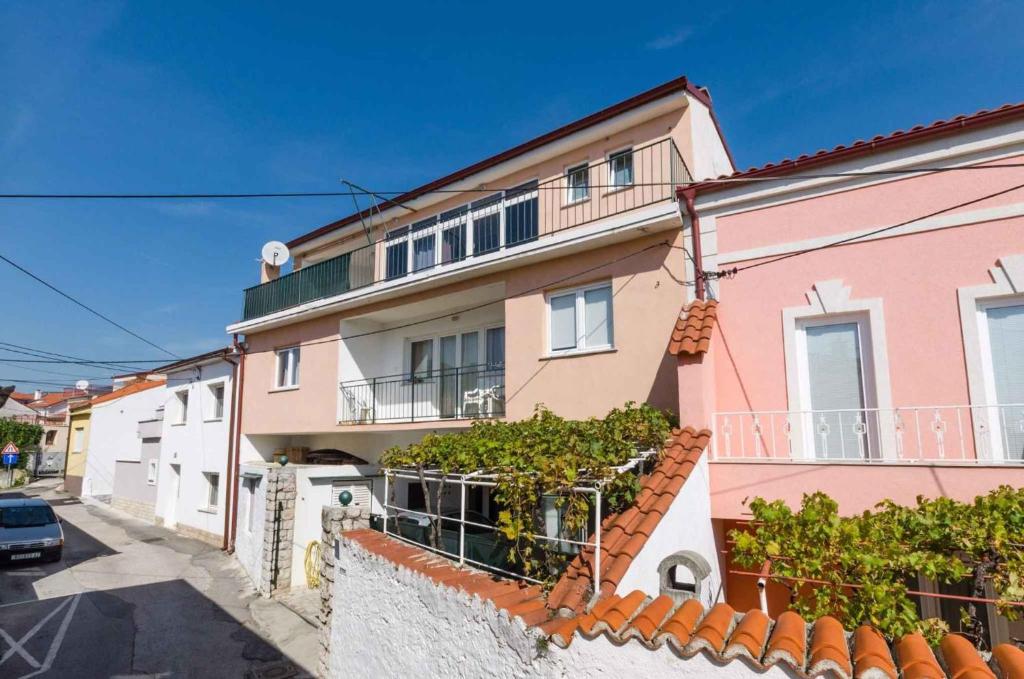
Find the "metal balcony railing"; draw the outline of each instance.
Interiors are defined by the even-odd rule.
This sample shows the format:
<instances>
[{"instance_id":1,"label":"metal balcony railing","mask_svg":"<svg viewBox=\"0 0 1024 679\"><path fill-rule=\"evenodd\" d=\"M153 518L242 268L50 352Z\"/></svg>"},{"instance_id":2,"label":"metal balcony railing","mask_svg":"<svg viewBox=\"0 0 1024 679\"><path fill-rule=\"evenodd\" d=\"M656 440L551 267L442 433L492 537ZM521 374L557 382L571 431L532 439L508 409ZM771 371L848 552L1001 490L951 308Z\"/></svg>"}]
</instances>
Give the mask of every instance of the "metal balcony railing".
<instances>
[{"instance_id":1,"label":"metal balcony railing","mask_svg":"<svg viewBox=\"0 0 1024 679\"><path fill-rule=\"evenodd\" d=\"M340 382L342 401L340 421L345 424L397 423L454 419L473 419L502 417L505 413L504 366L475 365L464 367L416 372L411 374L386 376Z\"/></svg>"},{"instance_id":2,"label":"metal balcony railing","mask_svg":"<svg viewBox=\"0 0 1024 679\"><path fill-rule=\"evenodd\" d=\"M840 410L719 412L714 414L713 461L807 462L924 463L1011 464L1024 462L1024 403L993 405L921 406L881 409L873 408Z\"/></svg>"},{"instance_id":3,"label":"metal balcony railing","mask_svg":"<svg viewBox=\"0 0 1024 679\"><path fill-rule=\"evenodd\" d=\"M516 247L611 216L675 199L675 187L692 178L673 140L668 138L645 145L620 151L599 162L570 167L561 175L541 182L533 181L489 194L471 194L474 200L389 231L381 240L245 290L242 320L249 320L295 306L415 274L443 270L462 261Z\"/></svg>"}]
</instances>

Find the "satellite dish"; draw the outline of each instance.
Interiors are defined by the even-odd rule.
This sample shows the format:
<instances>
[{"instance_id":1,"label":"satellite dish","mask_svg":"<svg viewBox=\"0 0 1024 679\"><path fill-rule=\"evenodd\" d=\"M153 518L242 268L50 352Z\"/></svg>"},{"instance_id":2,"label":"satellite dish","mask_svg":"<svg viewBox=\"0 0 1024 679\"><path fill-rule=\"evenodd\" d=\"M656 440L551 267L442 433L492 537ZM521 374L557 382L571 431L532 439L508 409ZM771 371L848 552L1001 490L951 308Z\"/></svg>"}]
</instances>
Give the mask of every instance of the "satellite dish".
<instances>
[{"instance_id":1,"label":"satellite dish","mask_svg":"<svg viewBox=\"0 0 1024 679\"><path fill-rule=\"evenodd\" d=\"M264 245L261 252L263 261L269 265L279 267L284 265L289 260L289 251L287 247L284 243L277 241L270 241Z\"/></svg>"},{"instance_id":2,"label":"satellite dish","mask_svg":"<svg viewBox=\"0 0 1024 679\"><path fill-rule=\"evenodd\" d=\"M90 385L88 381L83 379L76 382L74 387L78 390L84 391L88 389Z\"/></svg>"}]
</instances>

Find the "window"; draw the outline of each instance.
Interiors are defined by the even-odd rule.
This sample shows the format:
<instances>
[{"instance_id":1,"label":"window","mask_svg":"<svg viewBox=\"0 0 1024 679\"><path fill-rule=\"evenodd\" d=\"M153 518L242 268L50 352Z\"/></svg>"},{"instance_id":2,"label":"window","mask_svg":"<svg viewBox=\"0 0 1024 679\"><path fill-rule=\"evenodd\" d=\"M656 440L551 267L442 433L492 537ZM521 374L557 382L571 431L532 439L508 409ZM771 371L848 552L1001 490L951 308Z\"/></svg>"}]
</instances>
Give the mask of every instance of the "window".
<instances>
[{"instance_id":1,"label":"window","mask_svg":"<svg viewBox=\"0 0 1024 679\"><path fill-rule=\"evenodd\" d=\"M868 456L868 419L862 339L860 324L856 321L808 324L803 327L803 339L810 412L806 418L816 459L863 459Z\"/></svg>"},{"instance_id":2,"label":"window","mask_svg":"<svg viewBox=\"0 0 1024 679\"><path fill-rule=\"evenodd\" d=\"M489 328L486 334L486 364L489 369L503 368L505 361L505 327Z\"/></svg>"},{"instance_id":3,"label":"window","mask_svg":"<svg viewBox=\"0 0 1024 679\"><path fill-rule=\"evenodd\" d=\"M567 203L573 203L585 200L589 197L589 165L585 163L583 164L566 170Z\"/></svg>"},{"instance_id":4,"label":"window","mask_svg":"<svg viewBox=\"0 0 1024 679\"><path fill-rule=\"evenodd\" d=\"M633 151L631 148L609 155L608 159L609 169L609 183L613 189L628 186L633 183Z\"/></svg>"},{"instance_id":5,"label":"window","mask_svg":"<svg viewBox=\"0 0 1024 679\"><path fill-rule=\"evenodd\" d=\"M465 205L443 213L438 217L442 227L441 236L441 264L463 260L466 255L466 224L469 207Z\"/></svg>"},{"instance_id":6,"label":"window","mask_svg":"<svg viewBox=\"0 0 1024 679\"><path fill-rule=\"evenodd\" d=\"M430 377L432 370L433 348L433 339L414 341L410 343L410 379L422 379Z\"/></svg>"},{"instance_id":7,"label":"window","mask_svg":"<svg viewBox=\"0 0 1024 679\"><path fill-rule=\"evenodd\" d=\"M549 347L552 354L612 348L613 343L612 297L611 284L602 284L563 293L551 294L548 299L549 315Z\"/></svg>"},{"instance_id":8,"label":"window","mask_svg":"<svg viewBox=\"0 0 1024 679\"><path fill-rule=\"evenodd\" d=\"M497 250L501 247L501 210L502 194L498 193L471 203L473 226L473 254L477 255Z\"/></svg>"},{"instance_id":9,"label":"window","mask_svg":"<svg viewBox=\"0 0 1024 679\"><path fill-rule=\"evenodd\" d=\"M1013 460L1024 460L1024 427L1021 421L1020 408L1009 405L1024 403L1024 354L1021 350L1024 345L1024 306L1018 298L1014 304L989 305L984 309L988 342L988 354L986 362L989 367L994 398L989 399L999 412L989 419L1001 429L1001 444L1005 446L1004 459Z\"/></svg>"},{"instance_id":10,"label":"window","mask_svg":"<svg viewBox=\"0 0 1024 679\"><path fill-rule=\"evenodd\" d=\"M386 260L386 279L391 279L401 277L408 273L408 243L407 236L409 232L409 227L402 227L387 234L386 239L395 243L387 245L385 254Z\"/></svg>"},{"instance_id":11,"label":"window","mask_svg":"<svg viewBox=\"0 0 1024 679\"><path fill-rule=\"evenodd\" d=\"M259 479L253 478L244 478L243 482L247 492L246 514L245 527L246 532L251 534L253 529L256 498L256 490Z\"/></svg>"},{"instance_id":12,"label":"window","mask_svg":"<svg viewBox=\"0 0 1024 679\"><path fill-rule=\"evenodd\" d=\"M533 240L537 238L539 221L538 181L530 181L505 192L505 245L508 247Z\"/></svg>"},{"instance_id":13,"label":"window","mask_svg":"<svg viewBox=\"0 0 1024 679\"><path fill-rule=\"evenodd\" d=\"M73 442L73 446L72 453L81 453L83 448L85 432L84 427L77 427L74 429Z\"/></svg>"},{"instance_id":14,"label":"window","mask_svg":"<svg viewBox=\"0 0 1024 679\"><path fill-rule=\"evenodd\" d=\"M56 430L48 430L45 434L45 445L49 446L53 444L55 440L57 432Z\"/></svg>"},{"instance_id":15,"label":"window","mask_svg":"<svg viewBox=\"0 0 1024 679\"><path fill-rule=\"evenodd\" d=\"M299 383L300 347L292 347L276 351L276 379L275 384L276 388L284 388L297 387Z\"/></svg>"},{"instance_id":16,"label":"window","mask_svg":"<svg viewBox=\"0 0 1024 679\"><path fill-rule=\"evenodd\" d=\"M204 473L207 483L208 489L206 509L210 511L217 511L219 500L219 473Z\"/></svg>"},{"instance_id":17,"label":"window","mask_svg":"<svg viewBox=\"0 0 1024 679\"><path fill-rule=\"evenodd\" d=\"M433 267L435 263L436 237L432 229L437 224L437 218L433 217L413 224L411 228L413 236L413 271L418 271Z\"/></svg>"},{"instance_id":18,"label":"window","mask_svg":"<svg viewBox=\"0 0 1024 679\"><path fill-rule=\"evenodd\" d=\"M185 424L187 421L189 397L189 392L187 388L175 393L176 401L176 415L174 424Z\"/></svg>"},{"instance_id":19,"label":"window","mask_svg":"<svg viewBox=\"0 0 1024 679\"><path fill-rule=\"evenodd\" d=\"M147 485L156 485L157 481L158 467L158 460L152 459L148 461L147 470Z\"/></svg>"},{"instance_id":20,"label":"window","mask_svg":"<svg viewBox=\"0 0 1024 679\"><path fill-rule=\"evenodd\" d=\"M370 508L372 494L369 482L343 480L345 479L336 479L332 481L330 506L340 506L339 496L342 491L347 490L352 494L352 500L348 506Z\"/></svg>"},{"instance_id":21,"label":"window","mask_svg":"<svg viewBox=\"0 0 1024 679\"><path fill-rule=\"evenodd\" d=\"M210 420L219 420L223 418L224 414L224 408L225 386L224 382L220 382L209 385L209 389L211 394L211 401L209 417Z\"/></svg>"}]
</instances>

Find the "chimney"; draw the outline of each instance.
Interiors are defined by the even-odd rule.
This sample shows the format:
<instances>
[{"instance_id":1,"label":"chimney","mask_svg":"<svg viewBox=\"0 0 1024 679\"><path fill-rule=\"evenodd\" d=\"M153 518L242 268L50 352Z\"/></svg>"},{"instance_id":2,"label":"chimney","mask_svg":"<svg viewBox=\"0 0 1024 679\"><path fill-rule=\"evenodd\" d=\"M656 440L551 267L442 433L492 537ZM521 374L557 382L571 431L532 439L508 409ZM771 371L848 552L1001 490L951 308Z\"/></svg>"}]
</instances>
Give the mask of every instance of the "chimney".
<instances>
[{"instance_id":1,"label":"chimney","mask_svg":"<svg viewBox=\"0 0 1024 679\"><path fill-rule=\"evenodd\" d=\"M43 396L43 392L37 389L34 393L34 400L38 400L42 398Z\"/></svg>"}]
</instances>

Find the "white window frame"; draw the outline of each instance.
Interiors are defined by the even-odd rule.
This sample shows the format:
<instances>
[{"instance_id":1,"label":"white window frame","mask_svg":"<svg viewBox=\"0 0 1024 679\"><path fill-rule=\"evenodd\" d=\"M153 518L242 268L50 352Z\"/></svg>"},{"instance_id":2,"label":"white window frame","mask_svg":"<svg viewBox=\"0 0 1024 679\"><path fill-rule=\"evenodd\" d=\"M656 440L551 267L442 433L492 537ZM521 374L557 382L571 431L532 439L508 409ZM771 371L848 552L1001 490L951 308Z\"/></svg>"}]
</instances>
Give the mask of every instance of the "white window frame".
<instances>
[{"instance_id":1,"label":"white window frame","mask_svg":"<svg viewBox=\"0 0 1024 679\"><path fill-rule=\"evenodd\" d=\"M568 166L564 169L564 174L566 185L565 206L575 205L586 202L590 199L590 166L589 161L583 161L577 164ZM585 180L583 197L573 198L573 192L575 188L570 183L570 178L576 173L583 171Z\"/></svg>"},{"instance_id":2,"label":"white window frame","mask_svg":"<svg viewBox=\"0 0 1024 679\"><path fill-rule=\"evenodd\" d=\"M283 347L275 350L274 374L273 379L274 391L280 391L298 389L300 385L301 369L301 345L293 345L295 346ZM287 361L286 369L282 377L281 364L282 360ZM298 376L296 374L296 358L300 367Z\"/></svg>"},{"instance_id":3,"label":"white window frame","mask_svg":"<svg viewBox=\"0 0 1024 679\"><path fill-rule=\"evenodd\" d=\"M499 328L507 328L504 320L483 325L463 326L429 335L414 336L405 338L403 346L402 373L404 381L408 382L412 372L412 343L421 341L432 340L431 367L431 372L434 376L440 369L440 350L441 338L454 335L456 339L456 354L461 362L463 334L478 332L478 342L477 361L475 365L486 367L486 334L488 330ZM431 381L433 377L421 378L421 382ZM507 345L506 347L506 363L507 361Z\"/></svg>"},{"instance_id":4,"label":"white window frame","mask_svg":"<svg viewBox=\"0 0 1024 679\"><path fill-rule=\"evenodd\" d=\"M606 193L611 193L624 190L635 185L636 181L635 150L633 145L629 144L607 153L605 157L607 168L607 186ZM629 154L631 169L631 182L623 184L617 184L614 177L613 158Z\"/></svg>"},{"instance_id":5,"label":"white window frame","mask_svg":"<svg viewBox=\"0 0 1024 679\"><path fill-rule=\"evenodd\" d=\"M73 437L74 449L70 452L75 453L82 453L85 440L85 426L80 427L75 427L72 433Z\"/></svg>"},{"instance_id":6,"label":"white window frame","mask_svg":"<svg viewBox=\"0 0 1024 679\"><path fill-rule=\"evenodd\" d=\"M187 424L190 398L189 387L185 387L174 391L175 400L174 409L174 426L183 426Z\"/></svg>"},{"instance_id":7,"label":"white window frame","mask_svg":"<svg viewBox=\"0 0 1024 679\"><path fill-rule=\"evenodd\" d=\"M879 418L876 450L883 459L896 459L894 423L889 415L892 411L891 386L882 298L851 299L851 288L844 285L841 278L815 282L806 294L809 306L783 308L783 340L787 380L788 411L794 413L811 411L809 380L806 356L806 336L802 328L812 324L850 323L857 319L865 386L865 408L876 408L887 416ZM792 416L790 420L795 458L816 459L812 427L808 427L803 417Z\"/></svg>"},{"instance_id":8,"label":"white window frame","mask_svg":"<svg viewBox=\"0 0 1024 679\"><path fill-rule=\"evenodd\" d=\"M217 380L206 383L206 387L210 393L210 400L209 411L203 421L210 422L222 421L224 418L224 411L227 404L226 402L228 393L226 380ZM222 389L222 395L220 401L221 413L218 415L216 411L218 400L214 391L218 388Z\"/></svg>"},{"instance_id":9,"label":"white window frame","mask_svg":"<svg viewBox=\"0 0 1024 679\"><path fill-rule=\"evenodd\" d=\"M569 288L549 291L545 295L546 322L545 326L547 356L552 357L593 353L615 350L614 293L611 280L574 288ZM585 330L586 326L585 307L585 292L606 288L611 291L611 303L608 317L610 343L591 346L586 344ZM553 298L568 296L575 294L576 347L555 350L552 346L552 313L551 302Z\"/></svg>"},{"instance_id":10,"label":"white window frame","mask_svg":"<svg viewBox=\"0 0 1024 679\"><path fill-rule=\"evenodd\" d=\"M219 509L220 493L220 472L203 472L203 477L206 484L206 494L205 503L200 507L200 511L211 513L217 513ZM210 502L214 487L211 481L212 477L217 477L217 496L213 505Z\"/></svg>"},{"instance_id":11,"label":"white window frame","mask_svg":"<svg viewBox=\"0 0 1024 679\"><path fill-rule=\"evenodd\" d=\"M958 287L958 300L967 371L969 396L974 420L974 447L977 458L998 461L1006 460L1002 444L1002 434L997 409L977 406L997 406L988 332L987 310L994 306L1024 304L1024 253L998 257L997 266L988 269L993 283L986 285Z\"/></svg>"},{"instance_id":12,"label":"white window frame","mask_svg":"<svg viewBox=\"0 0 1024 679\"><path fill-rule=\"evenodd\" d=\"M147 466L147 485L153 486L157 484L158 466L159 461L156 459L149 459Z\"/></svg>"}]
</instances>

